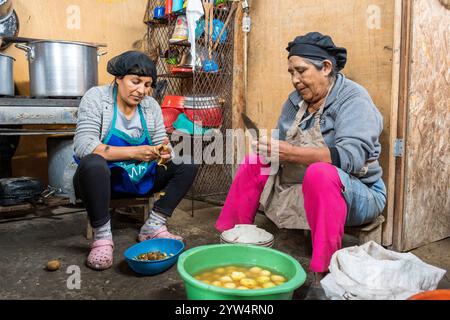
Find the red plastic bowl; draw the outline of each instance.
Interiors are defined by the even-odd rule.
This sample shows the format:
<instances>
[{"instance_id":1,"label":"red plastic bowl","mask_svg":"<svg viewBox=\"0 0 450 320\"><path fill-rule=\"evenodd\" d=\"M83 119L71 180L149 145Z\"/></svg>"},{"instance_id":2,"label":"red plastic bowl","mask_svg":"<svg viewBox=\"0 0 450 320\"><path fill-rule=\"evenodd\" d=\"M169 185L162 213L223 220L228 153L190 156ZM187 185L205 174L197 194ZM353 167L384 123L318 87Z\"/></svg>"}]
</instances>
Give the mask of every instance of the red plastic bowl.
<instances>
[{"instance_id":1,"label":"red plastic bowl","mask_svg":"<svg viewBox=\"0 0 450 320\"><path fill-rule=\"evenodd\" d=\"M185 108L184 112L189 119L190 120L195 123L202 126L202 127L217 128L221 126L223 122L223 113L221 107L217 107L215 108L197 109L193 109Z\"/></svg>"},{"instance_id":2,"label":"red plastic bowl","mask_svg":"<svg viewBox=\"0 0 450 320\"><path fill-rule=\"evenodd\" d=\"M185 99L185 97L183 96L166 96L163 101L161 107L162 109L169 108L181 109L182 110L184 109Z\"/></svg>"},{"instance_id":3,"label":"red plastic bowl","mask_svg":"<svg viewBox=\"0 0 450 320\"><path fill-rule=\"evenodd\" d=\"M173 124L177 119L182 112L182 110L174 108L163 108L162 111L164 120L164 124L167 131L170 133L174 130L173 125Z\"/></svg>"}]
</instances>

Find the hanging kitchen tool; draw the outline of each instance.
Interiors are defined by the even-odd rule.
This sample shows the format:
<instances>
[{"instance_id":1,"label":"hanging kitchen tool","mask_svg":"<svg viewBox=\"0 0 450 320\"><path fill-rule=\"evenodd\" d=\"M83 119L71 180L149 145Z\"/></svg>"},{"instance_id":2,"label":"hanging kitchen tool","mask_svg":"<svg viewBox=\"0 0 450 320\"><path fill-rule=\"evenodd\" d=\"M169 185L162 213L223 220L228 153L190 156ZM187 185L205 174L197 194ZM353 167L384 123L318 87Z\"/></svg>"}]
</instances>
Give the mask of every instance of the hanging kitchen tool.
<instances>
[{"instance_id":1,"label":"hanging kitchen tool","mask_svg":"<svg viewBox=\"0 0 450 320\"><path fill-rule=\"evenodd\" d=\"M212 58L212 35L213 31L214 11L214 5L213 0L203 0L203 2L205 13L205 36L207 33L207 37L205 40L205 46L208 45L208 60L204 61L203 66L203 70L206 72L218 72L218 66L216 62Z\"/></svg>"},{"instance_id":2,"label":"hanging kitchen tool","mask_svg":"<svg viewBox=\"0 0 450 320\"><path fill-rule=\"evenodd\" d=\"M215 44L213 48L213 51L217 50L217 48L222 38L222 36L226 30L230 22L233 15L237 9L238 7L238 2L234 1L232 4L230 11L228 15L220 33L216 40Z\"/></svg>"}]
</instances>

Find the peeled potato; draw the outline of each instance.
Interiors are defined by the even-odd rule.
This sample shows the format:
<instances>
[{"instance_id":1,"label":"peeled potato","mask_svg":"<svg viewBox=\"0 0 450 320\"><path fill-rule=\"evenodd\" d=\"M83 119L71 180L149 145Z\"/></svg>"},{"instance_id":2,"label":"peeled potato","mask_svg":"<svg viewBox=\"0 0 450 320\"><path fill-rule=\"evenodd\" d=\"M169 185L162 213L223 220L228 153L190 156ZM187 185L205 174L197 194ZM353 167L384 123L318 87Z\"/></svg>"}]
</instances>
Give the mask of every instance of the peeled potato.
<instances>
[{"instance_id":1,"label":"peeled potato","mask_svg":"<svg viewBox=\"0 0 450 320\"><path fill-rule=\"evenodd\" d=\"M204 283L210 285L211 283L211 282L207 280L203 280L205 281L201 281Z\"/></svg>"},{"instance_id":2,"label":"peeled potato","mask_svg":"<svg viewBox=\"0 0 450 320\"><path fill-rule=\"evenodd\" d=\"M256 281L261 284L263 284L271 281L271 279L269 277L265 276L261 276L257 278Z\"/></svg>"},{"instance_id":3,"label":"peeled potato","mask_svg":"<svg viewBox=\"0 0 450 320\"><path fill-rule=\"evenodd\" d=\"M262 270L261 268L257 267L252 267L249 271L252 273L259 274Z\"/></svg>"},{"instance_id":4,"label":"peeled potato","mask_svg":"<svg viewBox=\"0 0 450 320\"><path fill-rule=\"evenodd\" d=\"M224 274L226 272L225 268L218 268L214 270L214 273L217 274Z\"/></svg>"},{"instance_id":5,"label":"peeled potato","mask_svg":"<svg viewBox=\"0 0 450 320\"><path fill-rule=\"evenodd\" d=\"M230 289L234 289L236 288L236 284L232 282L227 282L229 283L226 283L222 286L225 288Z\"/></svg>"},{"instance_id":6,"label":"peeled potato","mask_svg":"<svg viewBox=\"0 0 450 320\"><path fill-rule=\"evenodd\" d=\"M250 289L251 289L257 286L257 281L256 281L252 279L244 278L246 279L242 279L240 282L241 285L246 287Z\"/></svg>"},{"instance_id":7,"label":"peeled potato","mask_svg":"<svg viewBox=\"0 0 450 320\"><path fill-rule=\"evenodd\" d=\"M214 281L213 283L212 281L212 285L220 287L222 286L222 282L220 281Z\"/></svg>"},{"instance_id":8,"label":"peeled potato","mask_svg":"<svg viewBox=\"0 0 450 320\"><path fill-rule=\"evenodd\" d=\"M267 289L268 288L272 288L277 286L272 282L268 282L263 284L263 288Z\"/></svg>"},{"instance_id":9,"label":"peeled potato","mask_svg":"<svg viewBox=\"0 0 450 320\"><path fill-rule=\"evenodd\" d=\"M231 273L231 278L236 281L239 281L245 278L245 274L243 272L235 271Z\"/></svg>"},{"instance_id":10,"label":"peeled potato","mask_svg":"<svg viewBox=\"0 0 450 320\"><path fill-rule=\"evenodd\" d=\"M232 278L228 276L223 276L225 277L221 277L220 280L221 282L228 283L233 282Z\"/></svg>"},{"instance_id":11,"label":"peeled potato","mask_svg":"<svg viewBox=\"0 0 450 320\"><path fill-rule=\"evenodd\" d=\"M54 271L59 270L59 269L61 265L59 261L57 260L51 260L53 261L49 261L46 266L47 270L52 271Z\"/></svg>"},{"instance_id":12,"label":"peeled potato","mask_svg":"<svg viewBox=\"0 0 450 320\"><path fill-rule=\"evenodd\" d=\"M274 282L276 283L285 282L286 282L286 279L282 276L276 275L272 275L270 279Z\"/></svg>"},{"instance_id":13,"label":"peeled potato","mask_svg":"<svg viewBox=\"0 0 450 320\"><path fill-rule=\"evenodd\" d=\"M272 273L270 271L266 270L262 270L260 273L261 276L266 276L270 277Z\"/></svg>"}]
</instances>

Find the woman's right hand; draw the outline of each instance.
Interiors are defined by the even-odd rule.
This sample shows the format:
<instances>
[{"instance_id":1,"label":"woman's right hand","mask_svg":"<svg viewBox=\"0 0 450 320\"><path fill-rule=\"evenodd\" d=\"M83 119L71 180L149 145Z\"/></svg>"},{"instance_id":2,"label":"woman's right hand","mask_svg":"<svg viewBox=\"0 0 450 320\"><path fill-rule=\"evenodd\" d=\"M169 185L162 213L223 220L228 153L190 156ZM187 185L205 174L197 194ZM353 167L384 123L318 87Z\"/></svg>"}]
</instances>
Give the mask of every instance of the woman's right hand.
<instances>
[{"instance_id":1,"label":"woman's right hand","mask_svg":"<svg viewBox=\"0 0 450 320\"><path fill-rule=\"evenodd\" d=\"M159 156L158 152L154 146L142 145L144 146L139 146L133 147L133 159L143 162L150 162L155 160L159 158Z\"/></svg>"}]
</instances>

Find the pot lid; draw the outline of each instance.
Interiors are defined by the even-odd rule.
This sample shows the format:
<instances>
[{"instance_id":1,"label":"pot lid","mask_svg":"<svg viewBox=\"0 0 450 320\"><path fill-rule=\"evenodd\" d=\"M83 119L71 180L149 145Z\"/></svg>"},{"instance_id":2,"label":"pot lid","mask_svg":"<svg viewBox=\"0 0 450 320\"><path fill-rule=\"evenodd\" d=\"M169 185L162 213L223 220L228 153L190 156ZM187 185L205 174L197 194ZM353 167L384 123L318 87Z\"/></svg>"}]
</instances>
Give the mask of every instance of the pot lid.
<instances>
[{"instance_id":1,"label":"pot lid","mask_svg":"<svg viewBox=\"0 0 450 320\"><path fill-rule=\"evenodd\" d=\"M77 41L63 40L41 39L34 38L20 37L3 37L2 40L6 43L38 43L43 42L58 43L75 44L87 46L98 47L107 47L107 44L101 43L93 43Z\"/></svg>"}]
</instances>

